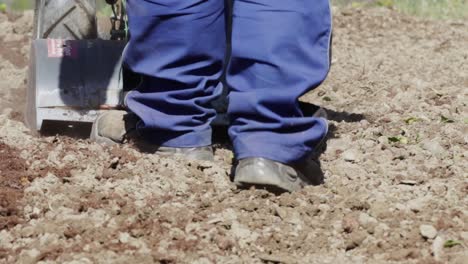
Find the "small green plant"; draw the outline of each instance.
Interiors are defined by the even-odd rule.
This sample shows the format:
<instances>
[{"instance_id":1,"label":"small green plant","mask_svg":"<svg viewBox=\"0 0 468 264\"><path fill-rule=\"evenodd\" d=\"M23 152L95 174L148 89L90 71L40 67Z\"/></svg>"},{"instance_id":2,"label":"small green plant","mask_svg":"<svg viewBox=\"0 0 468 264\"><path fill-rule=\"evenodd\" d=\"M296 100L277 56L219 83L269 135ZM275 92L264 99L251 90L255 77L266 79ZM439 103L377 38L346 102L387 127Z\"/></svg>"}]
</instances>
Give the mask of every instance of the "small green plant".
<instances>
[{"instance_id":1,"label":"small green plant","mask_svg":"<svg viewBox=\"0 0 468 264\"><path fill-rule=\"evenodd\" d=\"M452 123L456 122L454 120L449 118L442 115L441 116L441 122L444 123Z\"/></svg>"},{"instance_id":2,"label":"small green plant","mask_svg":"<svg viewBox=\"0 0 468 264\"><path fill-rule=\"evenodd\" d=\"M361 2L352 2L351 5L352 8L360 8L365 6L365 3Z\"/></svg>"},{"instance_id":3,"label":"small green plant","mask_svg":"<svg viewBox=\"0 0 468 264\"><path fill-rule=\"evenodd\" d=\"M33 1L29 0L14 0L13 2L12 0L10 6L12 10L24 10L29 9L33 7Z\"/></svg>"},{"instance_id":4,"label":"small green plant","mask_svg":"<svg viewBox=\"0 0 468 264\"><path fill-rule=\"evenodd\" d=\"M452 240L447 240L444 244L445 249L446 248L450 248L458 245L461 245L461 242L460 241Z\"/></svg>"},{"instance_id":5,"label":"small green plant","mask_svg":"<svg viewBox=\"0 0 468 264\"><path fill-rule=\"evenodd\" d=\"M5 13L7 8L6 4L4 3L0 3L0 11L1 13Z\"/></svg>"},{"instance_id":6,"label":"small green plant","mask_svg":"<svg viewBox=\"0 0 468 264\"><path fill-rule=\"evenodd\" d=\"M411 117L406 119L405 118L405 123L409 125L410 125L418 121L419 121L419 119L415 117Z\"/></svg>"},{"instance_id":7,"label":"small green plant","mask_svg":"<svg viewBox=\"0 0 468 264\"><path fill-rule=\"evenodd\" d=\"M379 6L390 8L394 6L394 1L392 0L377 0L376 4Z\"/></svg>"}]
</instances>

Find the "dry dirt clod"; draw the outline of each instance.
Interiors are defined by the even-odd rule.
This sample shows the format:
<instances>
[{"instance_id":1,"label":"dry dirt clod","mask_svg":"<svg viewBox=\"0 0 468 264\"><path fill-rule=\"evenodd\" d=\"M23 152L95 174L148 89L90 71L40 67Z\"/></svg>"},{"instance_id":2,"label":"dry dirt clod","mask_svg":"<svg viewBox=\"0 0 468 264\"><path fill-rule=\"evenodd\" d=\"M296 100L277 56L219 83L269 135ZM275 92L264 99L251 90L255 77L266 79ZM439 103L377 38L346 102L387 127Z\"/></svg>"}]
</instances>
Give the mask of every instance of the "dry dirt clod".
<instances>
[{"instance_id":1,"label":"dry dirt clod","mask_svg":"<svg viewBox=\"0 0 468 264\"><path fill-rule=\"evenodd\" d=\"M347 233L351 233L359 228L359 222L356 216L352 214L348 214L343 218L342 225L343 230Z\"/></svg>"},{"instance_id":2,"label":"dry dirt clod","mask_svg":"<svg viewBox=\"0 0 468 264\"><path fill-rule=\"evenodd\" d=\"M359 216L359 221L360 225L370 233L374 233L375 228L378 224L378 221L374 218L365 213L360 213Z\"/></svg>"},{"instance_id":3,"label":"dry dirt clod","mask_svg":"<svg viewBox=\"0 0 468 264\"><path fill-rule=\"evenodd\" d=\"M410 210L416 213L417 213L423 210L426 205L426 200L422 198L419 198L409 201L407 205Z\"/></svg>"},{"instance_id":4,"label":"dry dirt clod","mask_svg":"<svg viewBox=\"0 0 468 264\"><path fill-rule=\"evenodd\" d=\"M368 235L367 232L361 230L359 231L353 232L346 241L345 245L345 249L347 250L351 250L356 248L360 246L365 239L366 239Z\"/></svg>"},{"instance_id":5,"label":"dry dirt clod","mask_svg":"<svg viewBox=\"0 0 468 264\"><path fill-rule=\"evenodd\" d=\"M440 261L443 251L444 240L441 236L437 236L434 240L431 247L432 253L434 256L435 260Z\"/></svg>"},{"instance_id":6,"label":"dry dirt clod","mask_svg":"<svg viewBox=\"0 0 468 264\"><path fill-rule=\"evenodd\" d=\"M467 244L468 242L468 232L461 232L460 235L461 239L465 241Z\"/></svg>"}]
</instances>

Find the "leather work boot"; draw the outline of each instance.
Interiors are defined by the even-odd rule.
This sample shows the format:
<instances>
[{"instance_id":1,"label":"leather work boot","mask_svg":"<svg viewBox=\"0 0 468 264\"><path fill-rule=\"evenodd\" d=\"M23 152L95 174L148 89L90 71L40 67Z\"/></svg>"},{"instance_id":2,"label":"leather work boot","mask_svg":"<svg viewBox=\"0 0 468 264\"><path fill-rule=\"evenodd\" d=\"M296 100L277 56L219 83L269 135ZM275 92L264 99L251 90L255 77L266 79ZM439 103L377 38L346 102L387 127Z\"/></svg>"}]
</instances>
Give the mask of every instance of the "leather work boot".
<instances>
[{"instance_id":1,"label":"leather work boot","mask_svg":"<svg viewBox=\"0 0 468 264\"><path fill-rule=\"evenodd\" d=\"M317 145L314 152L303 162L290 165L259 157L248 158L240 160L235 171L234 179L234 183L241 188L248 188L252 186L261 189L265 189L275 193L291 192L296 191L308 185L318 185L323 183L324 175L319 163L318 159L321 153L325 151L326 147L326 136ZM327 113L325 109L311 104L301 103L301 107L306 114L314 117L327 119Z\"/></svg>"},{"instance_id":2,"label":"leather work boot","mask_svg":"<svg viewBox=\"0 0 468 264\"><path fill-rule=\"evenodd\" d=\"M212 146L186 148L164 147L151 144L138 139L136 127L139 119L135 114L120 110L111 110L105 112L98 117L93 124L91 134L91 140L104 145L111 146L125 143L130 138L135 138L135 144L141 151L149 153L156 154L163 156L180 155L188 159L204 161L214 161L214 156Z\"/></svg>"},{"instance_id":3,"label":"leather work boot","mask_svg":"<svg viewBox=\"0 0 468 264\"><path fill-rule=\"evenodd\" d=\"M241 188L247 188L254 186L259 189L265 189L275 193L291 192L296 191L308 185L317 185L323 182L323 174L318 161L311 159L296 165L289 165L263 158L254 157L240 160L235 172L234 179L234 183Z\"/></svg>"},{"instance_id":4,"label":"leather work boot","mask_svg":"<svg viewBox=\"0 0 468 264\"><path fill-rule=\"evenodd\" d=\"M110 146L125 143L125 142L130 134L136 132L136 125L138 121L138 117L136 115L123 110L111 110L103 113L95 120L93 124L90 138L97 143Z\"/></svg>"}]
</instances>

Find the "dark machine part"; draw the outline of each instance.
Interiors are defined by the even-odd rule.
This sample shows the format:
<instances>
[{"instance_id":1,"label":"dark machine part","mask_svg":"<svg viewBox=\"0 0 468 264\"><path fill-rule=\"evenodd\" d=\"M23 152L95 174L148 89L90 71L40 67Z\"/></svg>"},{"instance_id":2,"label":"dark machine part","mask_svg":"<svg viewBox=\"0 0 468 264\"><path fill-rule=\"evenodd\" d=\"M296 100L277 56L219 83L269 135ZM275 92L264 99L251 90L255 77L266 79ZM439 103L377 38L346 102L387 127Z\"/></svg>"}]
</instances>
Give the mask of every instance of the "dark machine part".
<instances>
[{"instance_id":1,"label":"dark machine part","mask_svg":"<svg viewBox=\"0 0 468 264\"><path fill-rule=\"evenodd\" d=\"M110 19L111 25L111 30L110 32L111 40L127 40L129 36L128 25L127 21L128 21L126 13L126 9L125 0L105 0L110 5L113 14Z\"/></svg>"},{"instance_id":2,"label":"dark machine part","mask_svg":"<svg viewBox=\"0 0 468 264\"><path fill-rule=\"evenodd\" d=\"M26 122L32 130L38 131L42 129L43 121L56 121L93 122L100 112L121 107L124 83L122 76L122 55L125 45L124 41L96 40L83 40L40 39L33 41L30 58L29 87L28 86Z\"/></svg>"},{"instance_id":3,"label":"dark machine part","mask_svg":"<svg viewBox=\"0 0 468 264\"><path fill-rule=\"evenodd\" d=\"M35 9L35 25L33 35L34 39L44 39L48 38L80 40L83 39L92 39L101 38L115 40L124 40L128 38L127 19L124 0L106 0L106 3L110 5L113 14L109 18L107 23L111 25L108 33L99 32L98 27L98 22L96 17L97 9L96 0L36 0Z\"/></svg>"},{"instance_id":4,"label":"dark machine part","mask_svg":"<svg viewBox=\"0 0 468 264\"><path fill-rule=\"evenodd\" d=\"M26 123L32 131L38 131L44 133L75 135L80 128L85 128L84 137L89 136L91 124L102 112L123 107L123 96L129 91L137 87L141 81L141 77L125 68L122 58L127 41L130 36L128 32L127 19L124 0L105 0L111 6L113 14L110 18L112 26L110 32L109 40L96 39L98 35L96 23L96 0L36 0L35 21L35 32L31 50L28 88L27 95ZM225 126L229 123L225 113L227 106L226 94L223 98L213 103L218 112L218 117L213 121L212 126Z\"/></svg>"},{"instance_id":5,"label":"dark machine part","mask_svg":"<svg viewBox=\"0 0 468 264\"><path fill-rule=\"evenodd\" d=\"M55 38L72 39L76 40L83 39L95 39L98 35L96 19L96 0L36 0L35 7L35 24L33 38L36 39Z\"/></svg>"}]
</instances>

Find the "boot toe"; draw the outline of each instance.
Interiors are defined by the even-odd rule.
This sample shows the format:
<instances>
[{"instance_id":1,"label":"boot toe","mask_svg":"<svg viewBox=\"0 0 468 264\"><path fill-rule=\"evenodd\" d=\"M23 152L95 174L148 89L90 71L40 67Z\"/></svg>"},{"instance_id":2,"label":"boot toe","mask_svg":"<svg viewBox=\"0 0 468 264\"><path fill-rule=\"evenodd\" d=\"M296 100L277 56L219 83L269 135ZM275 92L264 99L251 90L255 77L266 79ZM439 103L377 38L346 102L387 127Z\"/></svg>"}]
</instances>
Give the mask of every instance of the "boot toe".
<instances>
[{"instance_id":1,"label":"boot toe","mask_svg":"<svg viewBox=\"0 0 468 264\"><path fill-rule=\"evenodd\" d=\"M249 158L240 160L235 172L234 183L241 188L247 188L254 185L255 187L269 190L273 189L285 192L292 192L298 190L306 185L295 169L285 164L262 158Z\"/></svg>"}]
</instances>

